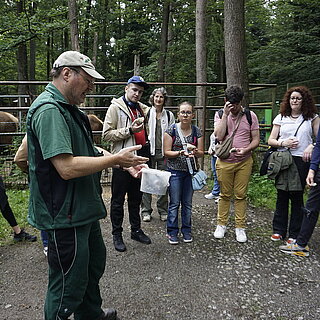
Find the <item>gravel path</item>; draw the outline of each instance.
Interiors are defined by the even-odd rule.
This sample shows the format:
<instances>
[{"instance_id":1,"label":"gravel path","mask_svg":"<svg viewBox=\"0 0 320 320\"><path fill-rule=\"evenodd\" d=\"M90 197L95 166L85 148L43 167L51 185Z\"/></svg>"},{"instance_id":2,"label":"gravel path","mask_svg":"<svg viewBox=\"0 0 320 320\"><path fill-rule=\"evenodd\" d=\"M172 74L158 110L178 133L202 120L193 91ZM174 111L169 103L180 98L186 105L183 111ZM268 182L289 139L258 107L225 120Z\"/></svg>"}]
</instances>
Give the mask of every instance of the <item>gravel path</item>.
<instances>
[{"instance_id":1,"label":"gravel path","mask_svg":"<svg viewBox=\"0 0 320 320\"><path fill-rule=\"evenodd\" d=\"M136 242L130 239L130 232L126 218L124 237L128 250L124 254L113 250L109 219L102 221L102 227L107 246L107 268L101 282L101 288L105 306L116 307L122 320L171 320L256 319L299 320L320 319L320 268L319 229L316 230L310 245L313 249L309 258L292 257L281 253L277 248L279 244L270 241L272 213L261 209L248 208L248 243L240 244L235 241L234 222L232 218L225 238L221 240L214 239L213 234L217 209L213 201L204 199L205 192L195 192L193 210L193 232L194 242L189 244L169 245L165 236L165 223L160 221L156 212L150 223L143 223L143 229L152 237L152 244L148 246ZM0 320L42 319L42 310L47 280L47 265L39 242L30 244L17 244L0 247ZM107 203L109 197L106 192Z\"/></svg>"}]
</instances>

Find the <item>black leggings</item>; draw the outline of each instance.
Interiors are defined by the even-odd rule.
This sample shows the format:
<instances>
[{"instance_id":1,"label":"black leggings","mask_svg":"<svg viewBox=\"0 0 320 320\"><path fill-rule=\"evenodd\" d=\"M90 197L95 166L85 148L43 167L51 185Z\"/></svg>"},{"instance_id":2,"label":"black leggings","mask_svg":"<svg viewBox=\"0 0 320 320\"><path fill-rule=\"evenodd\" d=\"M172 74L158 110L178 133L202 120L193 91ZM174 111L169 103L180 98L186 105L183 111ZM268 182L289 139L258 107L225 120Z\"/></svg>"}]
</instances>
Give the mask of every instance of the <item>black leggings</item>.
<instances>
[{"instance_id":1,"label":"black leggings","mask_svg":"<svg viewBox=\"0 0 320 320\"><path fill-rule=\"evenodd\" d=\"M11 227L14 227L18 225L11 208L8 202L8 199L6 194L2 177L0 175L0 209L3 216L8 222Z\"/></svg>"}]
</instances>

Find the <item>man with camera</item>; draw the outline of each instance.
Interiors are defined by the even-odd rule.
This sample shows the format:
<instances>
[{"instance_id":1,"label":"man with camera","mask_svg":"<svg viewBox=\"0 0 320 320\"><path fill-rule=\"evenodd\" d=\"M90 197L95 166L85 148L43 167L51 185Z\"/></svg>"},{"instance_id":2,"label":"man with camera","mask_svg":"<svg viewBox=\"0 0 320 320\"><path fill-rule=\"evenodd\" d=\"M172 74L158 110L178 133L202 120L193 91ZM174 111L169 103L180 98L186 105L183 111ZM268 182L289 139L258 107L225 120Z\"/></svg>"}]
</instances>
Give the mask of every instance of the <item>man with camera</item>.
<instances>
[{"instance_id":1,"label":"man with camera","mask_svg":"<svg viewBox=\"0 0 320 320\"><path fill-rule=\"evenodd\" d=\"M220 198L218 204L217 226L213 236L219 239L224 237L227 229L231 199L234 198L235 224L236 240L239 242L247 242L247 237L245 232L246 222L246 198L247 190L252 168L253 161L251 153L259 144L259 125L257 117L253 112L243 108L241 104L244 94L243 90L237 86L231 86L225 90L225 103L221 118L216 111L215 120L215 129L214 133L218 141L222 142L229 137L233 135L232 148L228 156L224 159L218 158L216 165L218 180L220 187Z\"/></svg>"},{"instance_id":2,"label":"man with camera","mask_svg":"<svg viewBox=\"0 0 320 320\"><path fill-rule=\"evenodd\" d=\"M138 151L138 155L150 158L150 149L148 141L147 124L147 115L149 107L139 102L144 91L148 86L142 77L138 76L134 76L129 79L125 88L125 93L121 98L113 99L105 117L102 137L104 140L112 143L111 153L116 153L125 147L132 146L138 144L142 145L142 149ZM124 212L124 203L126 195L128 203L129 219L131 227L131 239L138 241L145 244L150 244L151 240L141 229L140 206L142 198L142 193L140 190L140 179L134 178L130 173L119 168L113 168L112 179L112 189L111 208L110 213L111 217L113 241L115 249L120 252L127 251L122 237Z\"/></svg>"}]
</instances>

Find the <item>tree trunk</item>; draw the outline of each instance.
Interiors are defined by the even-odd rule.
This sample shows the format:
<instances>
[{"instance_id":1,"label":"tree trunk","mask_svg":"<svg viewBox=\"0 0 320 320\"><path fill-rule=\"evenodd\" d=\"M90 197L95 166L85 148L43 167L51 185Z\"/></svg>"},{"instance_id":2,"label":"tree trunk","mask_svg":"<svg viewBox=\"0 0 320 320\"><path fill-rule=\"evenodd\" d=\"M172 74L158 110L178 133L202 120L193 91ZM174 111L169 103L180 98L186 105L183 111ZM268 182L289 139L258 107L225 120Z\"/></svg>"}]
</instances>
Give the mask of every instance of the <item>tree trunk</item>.
<instances>
[{"instance_id":1,"label":"tree trunk","mask_svg":"<svg viewBox=\"0 0 320 320\"><path fill-rule=\"evenodd\" d=\"M166 57L168 45L168 35L169 19L171 8L171 1L167 0L163 0L163 17L161 31L160 55L159 57L158 66L158 78L159 82L163 82L165 78L165 71Z\"/></svg>"},{"instance_id":2,"label":"tree trunk","mask_svg":"<svg viewBox=\"0 0 320 320\"><path fill-rule=\"evenodd\" d=\"M196 3L196 82L203 83L207 82L207 57L206 36L206 27L207 23L206 14L207 4L207 0L197 0ZM197 86L197 92L196 97L197 95L196 104L199 105L205 105L206 95L206 87L201 86Z\"/></svg>"},{"instance_id":3,"label":"tree trunk","mask_svg":"<svg viewBox=\"0 0 320 320\"><path fill-rule=\"evenodd\" d=\"M107 44L110 41L108 32L109 28L108 23L109 23L108 19L109 13L109 2L108 0L104 0L103 5L104 14L103 15L103 24L101 34L101 38L100 42L101 44L103 57L104 57L101 62L101 70L108 70L108 66L107 61L108 61L106 57L107 48Z\"/></svg>"},{"instance_id":4,"label":"tree trunk","mask_svg":"<svg viewBox=\"0 0 320 320\"><path fill-rule=\"evenodd\" d=\"M207 83L207 57L206 36L206 32L207 20L206 16L207 6L207 0L197 0L196 3L196 83ZM198 125L201 129L204 134L205 141L206 141L205 132L206 123L205 125L206 103L207 87L203 86L197 86L196 91L196 106L202 106L202 110L198 110Z\"/></svg>"},{"instance_id":5,"label":"tree trunk","mask_svg":"<svg viewBox=\"0 0 320 320\"><path fill-rule=\"evenodd\" d=\"M83 53L86 55L91 56L91 54L89 52L89 34L90 36L89 30L90 26L89 24L90 20L91 8L92 7L91 0L87 0L86 15L86 24L84 32L83 49Z\"/></svg>"},{"instance_id":6,"label":"tree trunk","mask_svg":"<svg viewBox=\"0 0 320 320\"><path fill-rule=\"evenodd\" d=\"M134 57L134 75L139 76L140 74L140 54L135 54Z\"/></svg>"},{"instance_id":7,"label":"tree trunk","mask_svg":"<svg viewBox=\"0 0 320 320\"><path fill-rule=\"evenodd\" d=\"M173 68L172 53L166 55L166 64L164 76L164 82L171 82L172 80L172 72ZM168 53L170 53L170 46L172 42L171 42L173 38L173 18L171 9L172 5L170 5L169 17L168 30L167 52ZM173 106L173 98L169 97L174 93L172 86L166 86L166 89L169 96L166 103L167 106Z\"/></svg>"},{"instance_id":8,"label":"tree trunk","mask_svg":"<svg viewBox=\"0 0 320 320\"><path fill-rule=\"evenodd\" d=\"M80 51L79 38L78 26L77 13L77 9L76 0L68 0L69 15L70 27L71 48L71 49L76 51Z\"/></svg>"},{"instance_id":9,"label":"tree trunk","mask_svg":"<svg viewBox=\"0 0 320 320\"><path fill-rule=\"evenodd\" d=\"M27 47L25 42L23 42L17 46L17 62L18 80L21 81L27 81L28 79L28 68ZM20 95L24 95L29 93L29 90L28 85L22 84L24 85L18 85L18 94ZM22 14L25 8L25 4L24 0L21 0L17 2L17 14L20 15ZM19 98L18 101L19 106L24 106L26 105L25 100L24 98Z\"/></svg>"},{"instance_id":10,"label":"tree trunk","mask_svg":"<svg viewBox=\"0 0 320 320\"><path fill-rule=\"evenodd\" d=\"M30 80L35 80L36 59L36 42L33 38L31 41L30 39L30 55L29 59L30 63L29 64L29 68ZM36 93L36 87L38 86L33 85L31 86L30 87L30 94L32 95L31 99L33 100L33 97Z\"/></svg>"},{"instance_id":11,"label":"tree trunk","mask_svg":"<svg viewBox=\"0 0 320 320\"><path fill-rule=\"evenodd\" d=\"M31 39L30 42L30 47L29 66L29 70L30 80L35 80L36 60L36 45L37 43L35 39ZM33 85L32 87L30 84L30 90L31 100L33 100L34 96L35 95L37 90L37 86ZM30 4L31 6L31 14L35 14L35 13L37 9L37 4L38 3L34 2Z\"/></svg>"},{"instance_id":12,"label":"tree trunk","mask_svg":"<svg viewBox=\"0 0 320 320\"><path fill-rule=\"evenodd\" d=\"M96 65L97 59L98 40L98 32L95 32L94 35L93 52L92 57L92 61L93 65ZM90 107L94 107L95 105L95 98L90 98L89 101L89 105ZM92 94L95 94L96 92L96 86L95 86L92 91Z\"/></svg>"},{"instance_id":13,"label":"tree trunk","mask_svg":"<svg viewBox=\"0 0 320 320\"><path fill-rule=\"evenodd\" d=\"M245 31L245 19L244 0L224 0L224 27L225 49L226 70L227 86L236 85L240 86L244 90L245 96L243 100L243 106L246 107L249 105L249 89L247 65L246 54Z\"/></svg>"}]
</instances>

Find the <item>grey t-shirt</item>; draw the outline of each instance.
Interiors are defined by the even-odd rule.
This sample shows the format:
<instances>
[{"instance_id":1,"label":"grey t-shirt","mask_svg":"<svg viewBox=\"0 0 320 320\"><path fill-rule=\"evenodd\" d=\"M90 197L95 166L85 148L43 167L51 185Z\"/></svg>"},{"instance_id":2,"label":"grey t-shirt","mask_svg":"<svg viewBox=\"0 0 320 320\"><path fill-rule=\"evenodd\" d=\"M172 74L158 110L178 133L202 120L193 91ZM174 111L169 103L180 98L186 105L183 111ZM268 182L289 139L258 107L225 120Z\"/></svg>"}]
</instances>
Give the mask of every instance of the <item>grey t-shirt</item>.
<instances>
[{"instance_id":1,"label":"grey t-shirt","mask_svg":"<svg viewBox=\"0 0 320 320\"><path fill-rule=\"evenodd\" d=\"M155 149L162 150L162 136L161 123L161 119L156 119L156 123L155 136Z\"/></svg>"}]
</instances>

